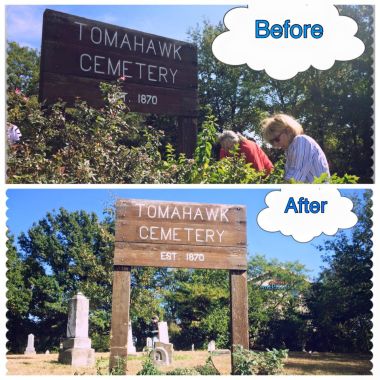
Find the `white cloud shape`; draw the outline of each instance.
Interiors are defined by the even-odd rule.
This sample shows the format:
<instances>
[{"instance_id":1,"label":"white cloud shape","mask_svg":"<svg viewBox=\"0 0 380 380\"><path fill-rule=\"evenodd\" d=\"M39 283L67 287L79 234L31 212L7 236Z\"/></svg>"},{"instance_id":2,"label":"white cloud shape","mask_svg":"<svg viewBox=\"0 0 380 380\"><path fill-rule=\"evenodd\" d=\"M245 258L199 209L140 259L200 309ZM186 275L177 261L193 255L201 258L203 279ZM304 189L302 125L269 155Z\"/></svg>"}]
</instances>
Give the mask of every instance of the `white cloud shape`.
<instances>
[{"instance_id":1,"label":"white cloud shape","mask_svg":"<svg viewBox=\"0 0 380 380\"><path fill-rule=\"evenodd\" d=\"M340 192L336 189L332 189L325 186L319 187L313 187L297 186L297 188L290 186L288 188L277 191L273 191L267 194L265 201L268 207L262 210L258 215L257 221L260 227L265 230L271 232L275 232L279 231L286 236L292 236L296 241L303 242L307 242L323 233L327 235L335 235L339 228L343 229L352 227L356 224L358 219L355 213L352 212L353 204L349 198L341 196Z\"/></svg>"},{"instance_id":2,"label":"white cloud shape","mask_svg":"<svg viewBox=\"0 0 380 380\"><path fill-rule=\"evenodd\" d=\"M228 30L216 37L212 45L213 54L219 60L230 65L239 65L246 64L253 70L265 70L268 75L276 79L285 80L294 77L297 73L307 70L311 65L320 70L327 70L334 65L335 60L344 61L356 58L364 52L365 48L364 43L355 36L358 28L356 22L351 18L339 15L337 8L333 5L314 1L307 4L302 1L290 0L291 1L257 0L248 7L236 7L225 14L224 23ZM312 26L318 24L323 27L323 36L319 38L312 38L308 29L307 38L290 38L290 28L296 24L303 26L308 24ZM282 25L282 38L256 38L256 20L267 20L269 23L268 30L275 24ZM284 38L285 34L284 22L289 19L287 30L288 38ZM301 30L296 26L292 35L297 35ZM266 33L262 29L259 34Z\"/></svg>"}]
</instances>

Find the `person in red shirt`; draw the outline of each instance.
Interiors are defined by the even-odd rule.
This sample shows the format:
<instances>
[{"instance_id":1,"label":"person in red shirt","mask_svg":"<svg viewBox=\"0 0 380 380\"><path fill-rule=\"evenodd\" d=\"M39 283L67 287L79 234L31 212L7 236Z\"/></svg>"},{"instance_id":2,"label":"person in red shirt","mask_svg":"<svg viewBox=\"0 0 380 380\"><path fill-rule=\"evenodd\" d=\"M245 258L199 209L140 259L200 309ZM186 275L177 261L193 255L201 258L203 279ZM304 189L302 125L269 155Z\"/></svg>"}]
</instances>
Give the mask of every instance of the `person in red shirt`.
<instances>
[{"instance_id":1,"label":"person in red shirt","mask_svg":"<svg viewBox=\"0 0 380 380\"><path fill-rule=\"evenodd\" d=\"M249 140L240 134L230 130L225 130L219 137L219 141L221 146L220 153L220 159L221 159L230 155L230 150L232 150L237 143L239 146L239 150L240 154L245 156L246 163L251 163L253 168L258 171L265 171L268 175L273 169L273 164L263 150L253 141Z\"/></svg>"}]
</instances>

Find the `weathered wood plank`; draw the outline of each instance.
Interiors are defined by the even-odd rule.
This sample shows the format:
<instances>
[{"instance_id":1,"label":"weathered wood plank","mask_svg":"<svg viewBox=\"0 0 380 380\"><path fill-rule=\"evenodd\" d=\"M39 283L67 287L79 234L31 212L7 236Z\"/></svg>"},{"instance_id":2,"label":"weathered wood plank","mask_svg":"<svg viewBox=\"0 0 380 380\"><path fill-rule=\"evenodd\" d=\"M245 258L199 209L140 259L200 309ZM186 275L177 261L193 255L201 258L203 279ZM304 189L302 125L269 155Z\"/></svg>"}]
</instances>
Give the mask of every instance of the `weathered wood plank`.
<instances>
[{"instance_id":1,"label":"weathered wood plank","mask_svg":"<svg viewBox=\"0 0 380 380\"><path fill-rule=\"evenodd\" d=\"M153 58L147 58L137 61L125 54L119 51L110 55L102 49L89 47L84 50L75 49L69 44L63 44L59 41L45 41L45 71L56 74L77 76L96 79L99 81L109 81L118 79L122 76L126 76L126 82L136 84L155 87L166 87L176 89L193 89L197 87L197 66L193 64L184 64L175 62L167 66Z\"/></svg>"},{"instance_id":2,"label":"weathered wood plank","mask_svg":"<svg viewBox=\"0 0 380 380\"><path fill-rule=\"evenodd\" d=\"M50 10L45 10L44 17L40 72L40 101L55 102L60 98L72 105L78 96L96 108L104 106L98 86L101 81L111 81L121 76L127 77L123 87L125 102L131 111L191 117L196 117L198 109L197 94L197 56L196 47L192 44L79 17ZM191 137L194 141L195 134Z\"/></svg>"},{"instance_id":3,"label":"weathered wood plank","mask_svg":"<svg viewBox=\"0 0 380 380\"><path fill-rule=\"evenodd\" d=\"M145 87L140 85L129 83L123 83L122 88L126 94L124 101L130 111L145 113L155 113L159 114L193 116L197 114L198 105L196 95L196 90L181 90L180 96L176 89L160 87ZM44 72L44 81L40 83L41 89L41 101L56 102L59 98L66 102L72 106L77 98L87 101L88 104L95 107L103 107L104 104L99 87L100 80L69 75L62 75ZM156 104L145 104L139 101L139 96L146 94L156 98Z\"/></svg>"},{"instance_id":4,"label":"weathered wood plank","mask_svg":"<svg viewBox=\"0 0 380 380\"><path fill-rule=\"evenodd\" d=\"M116 224L116 233L115 240L118 242L128 241L127 242L176 245L194 245L227 247L240 246L246 246L246 241L245 224L223 225L213 225L193 223L177 221L139 221L133 220L129 222L122 222L118 221Z\"/></svg>"},{"instance_id":5,"label":"weathered wood plank","mask_svg":"<svg viewBox=\"0 0 380 380\"><path fill-rule=\"evenodd\" d=\"M240 345L247 350L249 347L249 333L248 310L248 299L247 276L247 271L242 271L230 270L230 298L231 320L231 339L232 343L231 352L233 352L234 346ZM231 354L232 368L232 372L234 375L234 362L233 357Z\"/></svg>"},{"instance_id":6,"label":"weathered wood plank","mask_svg":"<svg viewBox=\"0 0 380 380\"><path fill-rule=\"evenodd\" d=\"M177 153L185 153L186 157L192 157L196 147L198 130L197 127L197 119L188 117L182 117L182 116L178 118L177 148Z\"/></svg>"},{"instance_id":7,"label":"weathered wood plank","mask_svg":"<svg viewBox=\"0 0 380 380\"><path fill-rule=\"evenodd\" d=\"M148 220L173 220L192 221L197 223L214 225L223 224L233 224L240 223L242 224L246 222L246 208L242 205L216 204L185 202L160 201L139 199L123 199L117 201L116 208L116 215L118 220L129 220L133 219Z\"/></svg>"},{"instance_id":8,"label":"weathered wood plank","mask_svg":"<svg viewBox=\"0 0 380 380\"><path fill-rule=\"evenodd\" d=\"M108 51L116 53L122 51L131 57L137 59L145 57L159 58L167 62L176 61L196 64L197 60L197 49L195 45L187 42L156 35L90 19L47 9L44 13L44 23L43 36L46 41L67 41L74 45L79 45L83 47L105 47ZM172 46L168 55L168 50L171 43ZM178 53L175 53L174 44ZM91 28L96 28L91 33ZM162 50L165 54L160 54ZM117 35L115 39L115 32Z\"/></svg>"},{"instance_id":9,"label":"weathered wood plank","mask_svg":"<svg viewBox=\"0 0 380 380\"><path fill-rule=\"evenodd\" d=\"M125 366L124 370L126 371L127 367L127 355L128 333L129 314L130 302L130 286L131 276L130 267L125 267L114 270L113 281L112 304L112 317L111 324L110 347L110 369L115 368L117 363L117 357L120 357L124 359Z\"/></svg>"},{"instance_id":10,"label":"weathered wood plank","mask_svg":"<svg viewBox=\"0 0 380 380\"><path fill-rule=\"evenodd\" d=\"M122 243L115 243L114 264L117 265L140 266L161 267L189 268L201 269L247 269L247 252L246 247L216 247L198 246L180 245L158 244Z\"/></svg>"}]
</instances>

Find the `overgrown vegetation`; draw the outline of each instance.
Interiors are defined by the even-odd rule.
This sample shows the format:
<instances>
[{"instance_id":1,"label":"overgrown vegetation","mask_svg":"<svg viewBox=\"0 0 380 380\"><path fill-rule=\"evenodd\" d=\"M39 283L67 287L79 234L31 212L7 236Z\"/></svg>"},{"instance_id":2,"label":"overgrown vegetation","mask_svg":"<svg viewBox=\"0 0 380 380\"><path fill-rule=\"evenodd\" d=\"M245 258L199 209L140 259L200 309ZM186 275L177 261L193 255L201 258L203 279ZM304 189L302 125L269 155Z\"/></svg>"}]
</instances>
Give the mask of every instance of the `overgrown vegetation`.
<instances>
[{"instance_id":1,"label":"overgrown vegetation","mask_svg":"<svg viewBox=\"0 0 380 380\"><path fill-rule=\"evenodd\" d=\"M8 120L20 127L23 136L21 142L8 150L8 167L7 174L9 183L184 183L226 184L273 183L283 183L283 161L279 160L271 174L267 175L252 168L239 153L237 146L231 157L218 161L213 155L212 149L217 139L217 121L209 109L199 133L196 150L193 159L188 159L182 154L176 156L174 147L169 144L162 148L162 133L149 126L138 128L139 117L135 114L129 113L119 95L121 91L120 84L101 83L100 87L104 98L105 106L101 109L92 108L85 102L78 99L73 108L67 108L64 103L57 103L53 106L41 109L36 97L26 98L22 93L14 92L8 97ZM316 183L328 182L333 183L354 183L358 178L347 174L343 177L333 176L329 179L325 178L315 179Z\"/></svg>"},{"instance_id":2,"label":"overgrown vegetation","mask_svg":"<svg viewBox=\"0 0 380 380\"><path fill-rule=\"evenodd\" d=\"M208 357L205 364L194 367L194 368L190 367L186 367L176 368L172 370L165 372L159 370L154 364L152 360L148 354L144 360L142 365L142 369L136 375L164 375L177 376L181 375L188 376L211 375L220 375L219 371L216 368L213 364L211 355Z\"/></svg>"},{"instance_id":3,"label":"overgrown vegetation","mask_svg":"<svg viewBox=\"0 0 380 380\"><path fill-rule=\"evenodd\" d=\"M288 350L279 350L275 349L262 352L256 352L244 349L240 346L235 346L233 354L233 357L235 369L234 374L237 375L273 375L281 373L284 366L284 361L288 356Z\"/></svg>"},{"instance_id":4,"label":"overgrown vegetation","mask_svg":"<svg viewBox=\"0 0 380 380\"><path fill-rule=\"evenodd\" d=\"M95 110L79 98L73 108L60 103L48 107L37 102L39 53L9 41L7 49L7 120L20 128L22 135L21 143L8 149L8 183L161 183L165 184L224 183L283 183L283 165L278 151L264 147L276 167L270 177L255 171L237 154L227 159L217 161L216 136L222 129L232 129L260 140L260 121L270 113L283 112L291 114L301 121L306 133L314 137L326 153L333 176L315 179L315 183L339 183L372 182L373 147L372 132L372 102L373 66L372 49L373 19L371 6L340 6L339 13L353 18L359 25L358 35L368 47L362 55L355 60L335 63L331 70L319 71L311 68L288 81L273 80L263 71L253 71L244 66L228 66L216 60L211 51L212 40L225 29L222 25L212 25L206 22L189 33L189 38L198 48L198 68L200 109L198 143L193 160L175 153L174 121L166 116L149 115L143 116L129 112L120 97L118 84L102 83L101 88L104 99L104 108Z\"/></svg>"}]
</instances>

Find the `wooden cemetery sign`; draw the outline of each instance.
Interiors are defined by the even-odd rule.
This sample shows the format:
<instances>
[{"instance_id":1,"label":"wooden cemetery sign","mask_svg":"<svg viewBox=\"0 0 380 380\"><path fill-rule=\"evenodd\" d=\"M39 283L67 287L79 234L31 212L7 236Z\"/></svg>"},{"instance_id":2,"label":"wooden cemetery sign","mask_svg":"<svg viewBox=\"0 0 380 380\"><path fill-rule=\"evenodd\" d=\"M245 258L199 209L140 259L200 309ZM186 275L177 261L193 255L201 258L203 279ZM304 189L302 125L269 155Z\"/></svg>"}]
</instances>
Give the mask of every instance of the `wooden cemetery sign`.
<instances>
[{"instance_id":1,"label":"wooden cemetery sign","mask_svg":"<svg viewBox=\"0 0 380 380\"><path fill-rule=\"evenodd\" d=\"M193 150L195 142L197 108L197 53L195 45L188 43L63 13L46 9L43 18L43 25L40 72L40 101L54 102L60 99L72 104L78 96L93 106L102 107L103 101L99 87L100 82L114 81L120 77L124 77L122 98L130 110L136 112L161 114L178 116L179 130L179 150L187 153L189 144Z\"/></svg>"},{"instance_id":2,"label":"wooden cemetery sign","mask_svg":"<svg viewBox=\"0 0 380 380\"><path fill-rule=\"evenodd\" d=\"M244 206L237 205L207 204L139 200L118 200L116 207L116 221L112 307L111 346L110 368L116 366L116 357L126 357L128 332L129 313L130 291L130 274L131 266L226 269L230 272L231 316L232 345L241 345L245 348L249 347L248 328L248 313L246 227L246 211Z\"/></svg>"}]
</instances>

